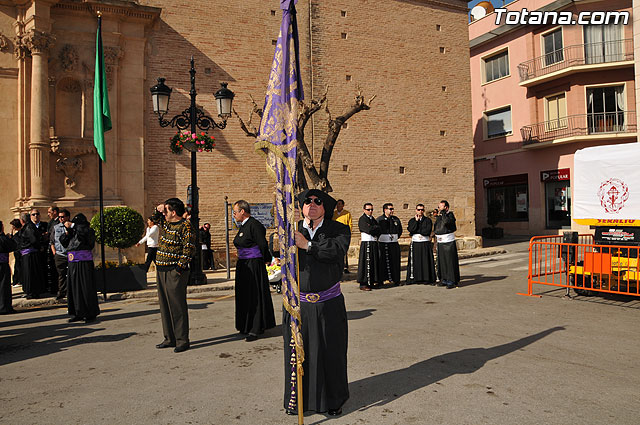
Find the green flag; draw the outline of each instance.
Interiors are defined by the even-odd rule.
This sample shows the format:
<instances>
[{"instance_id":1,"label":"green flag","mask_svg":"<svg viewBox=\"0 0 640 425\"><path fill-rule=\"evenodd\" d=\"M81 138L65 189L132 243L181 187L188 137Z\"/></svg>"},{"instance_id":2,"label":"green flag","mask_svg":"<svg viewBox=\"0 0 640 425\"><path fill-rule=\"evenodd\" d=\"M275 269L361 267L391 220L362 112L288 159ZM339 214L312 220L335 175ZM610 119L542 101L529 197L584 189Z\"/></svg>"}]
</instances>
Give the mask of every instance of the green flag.
<instances>
[{"instance_id":1,"label":"green flag","mask_svg":"<svg viewBox=\"0 0 640 425\"><path fill-rule=\"evenodd\" d=\"M106 161L104 137L105 132L112 129L112 125L110 113L106 75L104 64L104 59L101 32L101 17L98 17L98 23L96 45L95 73L93 106L94 116L93 124L94 130L94 145L102 161Z\"/></svg>"}]
</instances>

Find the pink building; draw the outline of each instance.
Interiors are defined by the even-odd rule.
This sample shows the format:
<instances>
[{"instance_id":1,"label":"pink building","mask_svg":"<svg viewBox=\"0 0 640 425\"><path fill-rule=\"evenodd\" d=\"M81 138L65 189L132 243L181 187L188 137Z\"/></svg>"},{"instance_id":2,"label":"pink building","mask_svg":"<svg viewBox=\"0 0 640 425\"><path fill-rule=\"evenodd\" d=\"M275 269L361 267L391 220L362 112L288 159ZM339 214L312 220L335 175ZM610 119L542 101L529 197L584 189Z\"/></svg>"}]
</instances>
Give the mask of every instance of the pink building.
<instances>
[{"instance_id":1,"label":"pink building","mask_svg":"<svg viewBox=\"0 0 640 425\"><path fill-rule=\"evenodd\" d=\"M588 2L565 0L517 0L505 6L509 11L541 11L562 13L570 12L575 20L583 11L616 11L629 13L628 24L623 24L623 16L616 25L612 16L608 23L593 25L553 25L553 13L547 15L547 24L505 24L505 13L497 26L495 11L469 24L476 200L477 229L486 228L489 205L500 210L502 218L499 225L507 234L528 235L556 233L564 229L580 229L571 219L571 183L574 151L590 146L636 142L637 137L632 4L631 0L607 0Z\"/></svg>"}]
</instances>

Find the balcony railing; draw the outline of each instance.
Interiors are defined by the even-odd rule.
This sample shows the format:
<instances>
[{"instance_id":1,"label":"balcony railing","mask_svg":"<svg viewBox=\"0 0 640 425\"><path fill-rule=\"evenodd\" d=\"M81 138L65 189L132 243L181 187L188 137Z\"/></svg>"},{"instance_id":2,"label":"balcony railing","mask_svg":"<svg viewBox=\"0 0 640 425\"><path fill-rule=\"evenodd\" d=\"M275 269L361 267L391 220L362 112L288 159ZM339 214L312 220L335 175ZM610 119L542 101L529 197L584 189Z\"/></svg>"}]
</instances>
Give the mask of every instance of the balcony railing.
<instances>
[{"instance_id":1,"label":"balcony railing","mask_svg":"<svg viewBox=\"0 0 640 425\"><path fill-rule=\"evenodd\" d=\"M633 60L633 39L621 40L593 43L568 46L562 49L558 50L519 64L518 69L521 84L526 81L568 68L574 66L608 63Z\"/></svg>"},{"instance_id":2,"label":"balcony railing","mask_svg":"<svg viewBox=\"0 0 640 425\"><path fill-rule=\"evenodd\" d=\"M578 115L573 115L557 119L525 126L521 127L521 132L522 140L524 145L547 142L564 138L615 133L635 133L637 128L635 111L622 111L618 112L584 114Z\"/></svg>"}]
</instances>

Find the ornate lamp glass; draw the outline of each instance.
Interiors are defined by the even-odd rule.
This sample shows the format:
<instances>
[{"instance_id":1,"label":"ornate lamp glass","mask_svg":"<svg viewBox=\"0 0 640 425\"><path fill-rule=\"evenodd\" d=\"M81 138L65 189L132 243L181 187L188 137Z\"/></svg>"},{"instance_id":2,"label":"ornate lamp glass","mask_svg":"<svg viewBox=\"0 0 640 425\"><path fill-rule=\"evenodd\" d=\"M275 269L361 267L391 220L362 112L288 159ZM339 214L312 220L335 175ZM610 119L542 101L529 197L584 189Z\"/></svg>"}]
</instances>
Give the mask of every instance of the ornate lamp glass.
<instances>
[{"instance_id":1,"label":"ornate lamp glass","mask_svg":"<svg viewBox=\"0 0 640 425\"><path fill-rule=\"evenodd\" d=\"M232 106L232 102L235 95L232 91L227 88L228 83L224 82L225 83L221 83L221 87L214 95L216 101L218 112L218 116L225 119L231 116Z\"/></svg>"},{"instance_id":2,"label":"ornate lamp glass","mask_svg":"<svg viewBox=\"0 0 640 425\"><path fill-rule=\"evenodd\" d=\"M154 112L162 117L168 112L168 106L171 93L172 89L164 84L165 78L160 77L157 84L150 88L150 92L151 90Z\"/></svg>"}]
</instances>

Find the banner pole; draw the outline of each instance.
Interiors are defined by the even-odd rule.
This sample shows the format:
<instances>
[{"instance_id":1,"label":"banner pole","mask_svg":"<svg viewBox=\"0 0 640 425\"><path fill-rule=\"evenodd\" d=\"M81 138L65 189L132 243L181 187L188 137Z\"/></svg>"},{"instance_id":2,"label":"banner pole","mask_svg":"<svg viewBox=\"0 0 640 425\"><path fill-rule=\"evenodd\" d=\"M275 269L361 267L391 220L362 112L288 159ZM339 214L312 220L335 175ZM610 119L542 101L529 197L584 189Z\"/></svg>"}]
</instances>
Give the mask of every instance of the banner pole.
<instances>
[{"instance_id":1,"label":"banner pole","mask_svg":"<svg viewBox=\"0 0 640 425\"><path fill-rule=\"evenodd\" d=\"M98 154L99 170L99 196L100 230L101 239L100 243L101 247L101 274L103 285L103 293L104 301L107 302L106 276L105 267L105 247L104 216L104 210L103 187L103 179L102 160Z\"/></svg>"},{"instance_id":2,"label":"banner pole","mask_svg":"<svg viewBox=\"0 0 640 425\"><path fill-rule=\"evenodd\" d=\"M298 425L304 425L303 391L303 383L302 381L304 372L302 363L299 356L299 351L296 347L296 373L297 391ZM296 283L298 291L298 304L301 311L300 300L300 284L299 261L299 253L300 249L296 246ZM302 332L301 321L301 316L298 325L298 329ZM296 221L295 226L295 230L298 231L298 224Z\"/></svg>"}]
</instances>

